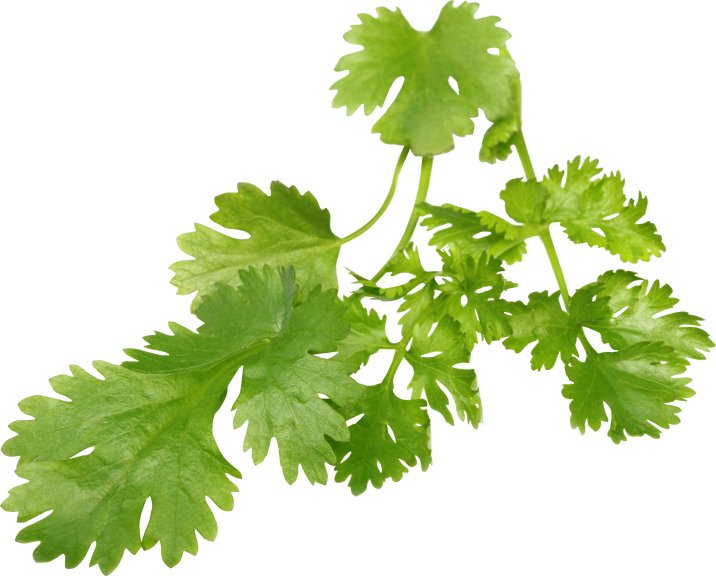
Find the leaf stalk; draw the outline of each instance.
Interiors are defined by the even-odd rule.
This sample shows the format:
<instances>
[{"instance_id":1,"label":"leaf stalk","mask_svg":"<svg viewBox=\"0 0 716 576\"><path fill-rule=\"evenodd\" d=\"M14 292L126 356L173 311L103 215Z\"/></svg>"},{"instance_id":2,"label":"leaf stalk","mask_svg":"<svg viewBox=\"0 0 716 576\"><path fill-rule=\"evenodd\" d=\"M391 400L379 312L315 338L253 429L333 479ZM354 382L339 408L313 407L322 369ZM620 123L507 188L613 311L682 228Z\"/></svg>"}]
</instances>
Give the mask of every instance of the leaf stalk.
<instances>
[{"instance_id":1,"label":"leaf stalk","mask_svg":"<svg viewBox=\"0 0 716 576\"><path fill-rule=\"evenodd\" d=\"M416 227L419 216L419 205L426 201L431 175L433 163L433 157L422 157L420 177L418 189L416 197L407 226L396 248L389 259L371 280L376 282L385 275L388 264L391 258L404 249L411 239Z\"/></svg>"},{"instance_id":2,"label":"leaf stalk","mask_svg":"<svg viewBox=\"0 0 716 576\"><path fill-rule=\"evenodd\" d=\"M394 172L393 177L389 191L382 205L376 214L362 227L340 240L342 244L350 242L369 230L382 216L390 205L396 191L399 178L402 168L409 152L409 146L405 146L402 151L397 162Z\"/></svg>"}]
</instances>

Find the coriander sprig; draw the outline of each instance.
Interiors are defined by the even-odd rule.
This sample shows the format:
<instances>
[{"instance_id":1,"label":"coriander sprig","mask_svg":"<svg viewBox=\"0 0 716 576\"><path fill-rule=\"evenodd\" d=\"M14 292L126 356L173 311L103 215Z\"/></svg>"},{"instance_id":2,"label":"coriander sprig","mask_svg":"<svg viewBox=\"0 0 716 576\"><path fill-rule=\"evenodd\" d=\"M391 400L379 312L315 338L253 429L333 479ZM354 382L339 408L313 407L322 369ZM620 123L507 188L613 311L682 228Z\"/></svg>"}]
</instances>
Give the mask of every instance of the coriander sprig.
<instances>
[{"instance_id":1,"label":"coriander sprig","mask_svg":"<svg viewBox=\"0 0 716 576\"><path fill-rule=\"evenodd\" d=\"M250 234L242 240L200 224L178 238L179 247L191 258L172 265L178 294L196 294L190 308L203 323L195 332L171 322L170 332L146 336L146 349L126 349L129 360L118 366L96 362L102 380L73 365L71 375L52 378L52 388L68 400L33 395L19 404L30 418L9 425L16 435L3 445L5 455L19 457L17 476L29 481L14 488L2 506L24 522L51 513L20 531L18 542L40 542L33 556L42 563L64 555L67 568L77 566L95 543L91 561L107 575L117 567L125 551L133 554L161 542L162 560L171 567L198 548L196 533L211 541L218 529L205 498L230 511L240 472L224 458L213 436L213 419L227 398L230 381L241 371L241 389L232 402L236 429L246 424L244 447L261 464L275 438L284 479L293 484L301 469L311 483L325 484L333 467L337 483L346 481L354 495L396 480L419 462L423 471L431 464L430 419L433 410L452 425L456 417L477 429L483 410L475 367L465 368L476 345L497 343L520 354L530 346L530 364L533 370L553 369L560 360L570 381L563 386L573 428L597 430L608 421L608 436L617 444L632 436L658 436L679 421L674 403L694 395L682 373L714 345L693 314L672 311L677 302L669 286L620 269L597 274L595 281L570 292L551 235L551 224L560 224L572 242L605 249L625 262L649 261L666 250L654 224L644 220L648 204L645 196L627 199L621 173L603 174L595 159L576 157L562 170L556 165L538 180L523 133L521 78L506 45L509 36L494 17L476 18L478 4L447 2L429 32L415 31L399 10L377 9L377 16L362 14L344 39L363 49L340 58L335 70L349 73L335 83L334 107L370 114L384 105L391 86L402 76L404 86L373 127L383 142L402 146L386 198L367 223L341 239L331 231L330 215L310 193L273 181L268 194L252 184L240 183L235 192L218 195L212 220L222 228ZM506 216L427 201L434 158L453 149L454 139L474 133L474 118L483 113L491 124L483 137L479 159L492 164L517 152L526 178L511 179L500 193ZM346 298L339 298L336 264L342 246L369 231L383 216L394 198L408 153L422 158L418 189L401 240L372 279L353 272L357 286ZM532 292L525 303L510 299L509 267L528 257L526 239L540 238L560 291ZM353 376L380 350L392 350L392 360L385 376L373 385L360 385ZM437 270L425 270L412 237L421 218L442 261ZM400 341L392 342L386 335L386 319L363 304L366 300L399 301ZM394 376L405 361L414 371L406 390L399 390ZM149 498L153 505L147 529L140 534L139 517ZM612 352L597 352L584 329L597 333ZM387 274L410 277L395 287L380 286Z\"/></svg>"}]
</instances>

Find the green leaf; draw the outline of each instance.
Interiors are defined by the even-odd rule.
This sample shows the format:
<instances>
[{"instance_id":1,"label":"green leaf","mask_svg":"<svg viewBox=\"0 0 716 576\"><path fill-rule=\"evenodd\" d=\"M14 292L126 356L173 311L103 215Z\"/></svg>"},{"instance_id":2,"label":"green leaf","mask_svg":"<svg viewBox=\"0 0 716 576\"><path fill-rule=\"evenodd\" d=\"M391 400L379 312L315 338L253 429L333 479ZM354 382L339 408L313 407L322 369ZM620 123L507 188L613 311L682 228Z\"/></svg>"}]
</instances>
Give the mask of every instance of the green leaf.
<instances>
[{"instance_id":1,"label":"green leaf","mask_svg":"<svg viewBox=\"0 0 716 576\"><path fill-rule=\"evenodd\" d=\"M511 101L511 81L519 76L510 56L488 54L490 48L504 49L509 33L497 27L498 17L474 18L479 4L466 2L456 6L449 1L443 8L433 28L425 33L412 28L399 9L377 8L378 18L365 14L359 15L361 22L344 35L346 41L364 48L340 58L335 70L350 72L332 86L337 92L333 102L334 109L346 106L348 115L352 114L362 105L367 116L383 105L391 87L398 78L403 77L405 82L394 102L373 127L373 133L380 133L382 142L409 147L416 156L432 156L450 151L454 146L453 135L465 136L473 133L474 124L472 120L481 108L491 122L509 114ZM448 84L451 77L458 83L459 95Z\"/></svg>"},{"instance_id":2,"label":"green leaf","mask_svg":"<svg viewBox=\"0 0 716 576\"><path fill-rule=\"evenodd\" d=\"M584 433L586 423L596 432L608 420L603 404L609 405L611 416L609 436L616 444L627 439L625 435L659 437L661 432L656 426L666 429L681 421L676 415L681 409L668 403L693 396L694 391L686 386L691 380L687 378L673 378L686 370L684 365L671 362L672 349L660 343L640 342L616 352L589 355L583 363L573 358L571 365L566 368L567 375L573 384L564 385L563 396L570 400L571 425Z\"/></svg>"},{"instance_id":3,"label":"green leaf","mask_svg":"<svg viewBox=\"0 0 716 576\"><path fill-rule=\"evenodd\" d=\"M509 113L494 122L485 133L479 155L480 161L493 164L498 160L504 161L509 157L512 151L512 146L517 144L522 123L521 114L521 106L522 92L521 81L518 77L511 80L511 101ZM504 55L509 56L506 50L500 50Z\"/></svg>"},{"instance_id":4,"label":"green leaf","mask_svg":"<svg viewBox=\"0 0 716 576\"><path fill-rule=\"evenodd\" d=\"M237 192L222 194L215 199L219 209L210 219L226 228L250 233L249 239L236 239L199 224L195 225L196 231L178 236L179 247L195 259L177 262L169 268L176 273L171 283L178 288L178 294L198 293L192 304L192 311L196 310L203 296L213 290L217 281L235 287L240 283L239 270L255 265L277 267L295 266L299 287L308 293L318 284L327 289L337 288L336 263L342 241L330 230L330 215L326 209L322 210L311 193L300 194L295 187L287 187L274 180L270 197L252 184L240 183Z\"/></svg>"},{"instance_id":5,"label":"green leaf","mask_svg":"<svg viewBox=\"0 0 716 576\"><path fill-rule=\"evenodd\" d=\"M714 346L707 333L699 327L702 319L685 312L672 312L655 318L654 316L674 307L680 301L672 296L672 288L655 281L649 290L648 281L640 279L634 272L619 270L603 274L597 279L602 288L600 296L609 297L607 309L609 315L586 325L601 334L602 340L616 350L620 350L636 343L645 341L654 342L661 342L672 350L672 360L687 364L689 359L705 359L704 353ZM630 288L636 282L640 283Z\"/></svg>"},{"instance_id":6,"label":"green leaf","mask_svg":"<svg viewBox=\"0 0 716 576\"><path fill-rule=\"evenodd\" d=\"M148 343L147 349L162 352L167 355L155 354L147 350L125 349L125 353L137 362L128 361L121 364L136 371L160 373L179 373L187 371L206 369L234 355L254 343L275 338L291 316L291 305L298 291L291 268L280 274L267 268L262 272L252 268L247 271L241 271L241 284L240 291L224 284L217 284L214 292L206 296L197 310L196 315L203 323L195 332L174 323L169 324L172 336L158 332L143 339Z\"/></svg>"},{"instance_id":7,"label":"green leaf","mask_svg":"<svg viewBox=\"0 0 716 576\"><path fill-rule=\"evenodd\" d=\"M392 385L365 386L362 398L341 408L342 415L348 420L362 415L361 419L349 426L350 442L331 442L339 462L336 466L335 482L342 482L350 477L349 486L356 496L366 491L369 480L376 489L381 488L385 480L390 478L396 483L408 469L405 465L413 467L420 458L422 471L426 471L431 462L429 431L430 420L425 409L425 400L402 400L392 392Z\"/></svg>"},{"instance_id":8,"label":"green leaf","mask_svg":"<svg viewBox=\"0 0 716 576\"><path fill-rule=\"evenodd\" d=\"M505 203L505 208L508 215L517 222L528 224L537 224L542 223L547 195L547 191L542 184L534 180L525 181L520 179L514 179L507 182L505 190L500 193L500 197Z\"/></svg>"},{"instance_id":9,"label":"green leaf","mask_svg":"<svg viewBox=\"0 0 716 576\"><path fill-rule=\"evenodd\" d=\"M392 349L396 346L389 341L385 332L386 322L386 316L380 317L375 310L367 310L357 298L347 298L342 301L347 307L347 311L342 320L349 324L350 330L348 336L337 343L338 354L335 359L353 364L356 372L361 366L366 364L371 356L381 349Z\"/></svg>"},{"instance_id":10,"label":"green leaf","mask_svg":"<svg viewBox=\"0 0 716 576\"><path fill-rule=\"evenodd\" d=\"M438 273L426 271L422 265L417 249L411 241L405 248L392 256L385 265L385 272L395 276L401 274L408 274L414 277L403 284L385 288L381 287L375 282L361 276L354 272L349 271L361 286L351 295L359 298L368 297L381 301L392 301L404 298L410 292L422 284L431 282Z\"/></svg>"},{"instance_id":11,"label":"green leaf","mask_svg":"<svg viewBox=\"0 0 716 576\"><path fill-rule=\"evenodd\" d=\"M206 501L207 496L222 510L231 510L236 487L226 476L240 477L240 473L223 458L212 435L212 420L239 365L230 359L205 371L176 374L144 374L102 362L92 364L105 380L100 380L72 365L72 376L57 376L50 381L54 390L72 401L34 396L20 402L22 411L35 419L15 422L11 427L18 435L4 444L3 451L8 456L22 456L16 474L30 482L12 489L2 506L7 511L19 511L18 520L22 523L52 509L52 514L20 531L16 539L23 543L41 541L33 555L36 561L48 562L63 554L67 568L79 565L93 541L97 543L90 564L97 564L106 575L117 567L126 548L133 554L161 542L162 558L167 565L176 566L185 551L195 555L198 549L195 530L209 541L217 536L216 521ZM152 512L147 529L140 539L139 519L147 498L152 499ZM70 459L74 455L92 446L92 453Z\"/></svg>"},{"instance_id":12,"label":"green leaf","mask_svg":"<svg viewBox=\"0 0 716 576\"><path fill-rule=\"evenodd\" d=\"M8 440L1 449L7 456L20 456L17 475L30 481L12 490L2 508L17 512L22 523L52 509L52 514L20 531L19 542L41 541L34 554L37 561L49 561L63 554L68 568L80 564L93 541L97 543L91 561L107 574L116 568L126 549L133 553L161 542L163 560L173 567L185 552L197 553L196 531L211 541L217 534L216 522L205 500L208 496L223 510L231 509L236 488L226 475L241 476L222 456L211 433L214 416L226 397L227 387L242 364L245 368L240 400L258 388L256 373L271 368L274 381L264 387L265 406L251 415L254 428L261 431L263 443L269 443L273 429L265 424L265 413L281 413L285 406L297 404L315 410L306 416L298 410L280 422L279 451L288 480L301 464L311 480L326 481L325 462L335 463L335 457L323 437L306 447L302 429L310 427L345 441L349 436L344 418L317 395L322 393L335 403L345 403L361 394L361 387L348 377L351 365L306 354L336 350L336 341L346 335L349 327L339 319L343 311L333 290L321 293L317 287L299 307L291 308L297 292L291 269L281 272L265 267L241 272L241 292L220 283L214 293L207 295L196 313L205 322L196 333L173 324L173 336L159 333L147 338L151 348L166 355L130 349L133 360L118 367L101 361L94 364L103 381L74 366L71 375L52 378L52 388L69 400L33 396L20 402L21 410L34 419L17 421L9 427L18 435ZM140 537L139 519L147 498L152 498L152 511L146 533ZM313 422L320 413L322 429ZM92 453L72 458L90 447Z\"/></svg>"},{"instance_id":13,"label":"green leaf","mask_svg":"<svg viewBox=\"0 0 716 576\"><path fill-rule=\"evenodd\" d=\"M503 269L500 261L490 257L484 252L476 259L472 257L462 258L458 257L459 252L452 251L452 259L443 259L447 266L443 273L452 275L452 279L447 280L444 284L437 286L441 293L436 300L435 305L439 316L444 313L458 321L467 346L470 351L477 342L477 334L481 334L484 340L489 343L511 334L510 317L514 307L513 303L502 299L502 292L517 285L506 280L502 274ZM457 262L453 258L459 258Z\"/></svg>"},{"instance_id":14,"label":"green leaf","mask_svg":"<svg viewBox=\"0 0 716 576\"><path fill-rule=\"evenodd\" d=\"M336 351L336 341L346 337L350 328L341 319L345 311L333 290L321 292L317 285L302 304L291 310L289 319L281 327L281 331L268 347L245 363L240 394L233 406L235 410L234 426L238 428L248 421L244 445L245 450L251 449L254 463L261 463L267 455L272 437L277 440L281 465L287 482L292 483L297 479L299 464L310 482L327 483L325 463L335 465L335 456L325 437L329 436L338 441L348 441L348 430L344 419L318 395L325 395L337 405L344 405L361 394L361 386L348 376L354 371L354 363L321 358L313 354Z\"/></svg>"},{"instance_id":15,"label":"green leaf","mask_svg":"<svg viewBox=\"0 0 716 576\"><path fill-rule=\"evenodd\" d=\"M421 224L429 230L442 228L434 232L429 244L438 248L443 248L451 244L457 245L464 254L478 257L483 251L494 258L498 258L510 265L521 260L527 249L524 240L539 233L531 227L517 226L488 212L475 213L469 210L448 204L437 207L426 203L419 207L420 215L426 215Z\"/></svg>"},{"instance_id":16,"label":"green leaf","mask_svg":"<svg viewBox=\"0 0 716 576\"><path fill-rule=\"evenodd\" d=\"M603 170L598 167L598 160L591 160L588 156L583 163L578 155L574 160L568 162L565 181L565 172L559 170L557 165L548 170L548 174L542 181L543 186L548 190L549 194L546 202L545 215L550 221L559 221L570 220L579 216L580 210L580 202L582 194L591 186L593 178Z\"/></svg>"},{"instance_id":17,"label":"green leaf","mask_svg":"<svg viewBox=\"0 0 716 576\"><path fill-rule=\"evenodd\" d=\"M569 363L571 357L577 355L576 342L578 336L579 326L561 306L558 291L550 295L546 292L529 294L529 304L520 306L518 302L510 322L513 334L502 343L505 347L519 353L528 345L533 342L538 342L532 351L531 366L533 370L549 369L553 368L559 355L565 364Z\"/></svg>"},{"instance_id":18,"label":"green leaf","mask_svg":"<svg viewBox=\"0 0 716 576\"><path fill-rule=\"evenodd\" d=\"M414 398L419 397L425 390L426 397L431 408L439 412L449 424L454 425L454 419L448 408L448 397L439 385L445 387L452 397L458 417L477 428L482 419L482 407L475 373L473 369L456 368L456 364L469 363L471 355L462 338L459 324L445 315L439 322L433 333L429 335L432 327L431 322L417 327L413 330L413 339L405 358L413 368L415 374L407 387L412 389Z\"/></svg>"},{"instance_id":19,"label":"green leaf","mask_svg":"<svg viewBox=\"0 0 716 576\"><path fill-rule=\"evenodd\" d=\"M571 298L569 308L569 315L571 320L575 325L582 326L588 326L600 321L610 314L609 305L610 299L604 296L603 289L603 285L599 282L595 282L587 285L577 290Z\"/></svg>"},{"instance_id":20,"label":"green leaf","mask_svg":"<svg viewBox=\"0 0 716 576\"><path fill-rule=\"evenodd\" d=\"M412 293L406 295L398 309L398 313L405 312L397 322L402 326L401 332L404 337L411 331L413 326L420 323L426 322L432 319L438 311L436 307L435 293L439 286L433 278L425 283L423 287Z\"/></svg>"},{"instance_id":21,"label":"green leaf","mask_svg":"<svg viewBox=\"0 0 716 576\"><path fill-rule=\"evenodd\" d=\"M544 209L541 205L543 199L539 197L532 198L525 192L513 202L512 211L521 214L534 210L540 214L544 213L545 223L560 222L571 240L577 244L582 243L607 249L611 253L619 256L623 262L647 261L653 256L659 257L665 247L652 222L636 223L645 215L648 203L640 192L637 200L627 200L624 191L624 181L618 172L593 181L593 178L603 170L597 166L598 161L587 158L584 163L578 155L574 160L568 163L566 174L554 166L540 183L547 192Z\"/></svg>"}]
</instances>

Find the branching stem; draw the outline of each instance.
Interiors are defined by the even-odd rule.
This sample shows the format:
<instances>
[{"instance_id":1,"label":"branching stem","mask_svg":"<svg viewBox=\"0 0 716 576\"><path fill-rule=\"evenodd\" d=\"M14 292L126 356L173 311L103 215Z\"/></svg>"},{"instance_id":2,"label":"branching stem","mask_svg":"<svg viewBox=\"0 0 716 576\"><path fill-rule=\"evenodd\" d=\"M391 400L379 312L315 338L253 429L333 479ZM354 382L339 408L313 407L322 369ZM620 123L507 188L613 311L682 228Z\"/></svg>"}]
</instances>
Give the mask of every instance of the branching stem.
<instances>
[{"instance_id":1,"label":"branching stem","mask_svg":"<svg viewBox=\"0 0 716 576\"><path fill-rule=\"evenodd\" d=\"M376 283L386 272L388 262L408 244L415 230L419 216L418 207L420 204L426 201L431 176L433 161L433 157L423 157L422 160L420 178L417 195L410 217L403 235L388 261L371 280Z\"/></svg>"},{"instance_id":2,"label":"branching stem","mask_svg":"<svg viewBox=\"0 0 716 576\"><path fill-rule=\"evenodd\" d=\"M409 152L409 147L405 146L400 155L394 171L393 177L389 191L382 205L376 214L363 226L354 232L341 239L341 243L347 243L357 238L367 231L378 221L388 208L394 196L402 168Z\"/></svg>"},{"instance_id":3,"label":"branching stem","mask_svg":"<svg viewBox=\"0 0 716 576\"><path fill-rule=\"evenodd\" d=\"M562 298L562 304L564 304L564 311L569 313L569 292L567 289L567 282L564 278L555 247L548 229L540 236L546 252L549 259L549 263L552 268L559 289L559 293ZM584 334L584 332L580 327L579 334L579 341L582 345L585 354L590 356L594 354L594 350Z\"/></svg>"}]
</instances>

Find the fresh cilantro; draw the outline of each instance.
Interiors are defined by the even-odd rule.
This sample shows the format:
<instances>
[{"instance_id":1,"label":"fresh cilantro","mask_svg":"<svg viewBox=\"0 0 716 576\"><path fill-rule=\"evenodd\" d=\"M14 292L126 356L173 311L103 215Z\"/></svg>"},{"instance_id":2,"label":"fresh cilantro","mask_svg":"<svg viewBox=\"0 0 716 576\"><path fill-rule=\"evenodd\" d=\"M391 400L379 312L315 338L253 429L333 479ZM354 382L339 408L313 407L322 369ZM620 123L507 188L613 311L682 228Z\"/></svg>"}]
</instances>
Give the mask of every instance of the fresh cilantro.
<instances>
[{"instance_id":1,"label":"fresh cilantro","mask_svg":"<svg viewBox=\"0 0 716 576\"><path fill-rule=\"evenodd\" d=\"M2 508L17 512L20 523L51 513L20 531L18 542L39 542L34 559L45 562L64 554L66 567L77 566L96 542L91 562L109 575L124 555L161 543L161 556L170 567L198 549L196 533L211 541L218 531L207 497L223 510L231 510L239 471L223 457L213 437L213 422L233 378L242 370L240 391L233 402L235 428L246 424L244 447L257 465L265 459L274 438L285 480L293 484L301 469L310 483L327 483L327 466L334 466L336 482L347 481L353 495L396 481L420 461L423 471L431 465L430 409L453 425L456 417L477 429L483 409L475 370L468 365L477 342L498 342L519 353L531 346L531 368L552 370L560 359L571 383L564 385L573 427L583 432L609 421L609 437L618 444L629 435L659 437L661 430L678 423L676 402L694 395L683 372L714 345L694 314L672 310L678 302L668 284L647 281L626 270L609 271L571 293L549 229L558 222L572 242L603 248L627 262L647 261L666 250L654 224L645 220L647 198L627 199L620 172L605 175L595 159L575 157L563 171L555 165L538 181L522 131L522 82L505 44L509 36L494 17L476 18L477 3L447 3L430 32L414 31L399 9L379 8L344 36L363 50L342 57L335 70L349 73L335 83L334 107L370 114L384 103L397 78L405 80L396 98L373 127L384 142L403 146L385 201L369 221L342 239L331 231L329 213L309 194L273 181L270 196L248 183L216 198L215 224L250 235L241 240L203 226L178 238L180 248L194 258L172 265L179 294L197 293L190 308L203 324L195 331L170 323L170 332L146 336L147 348L125 350L130 359L119 366L97 362L101 380L77 367L50 382L64 400L32 395L19 405L30 418L10 424L15 435L1 447L5 455L19 457L17 475L28 482L12 489ZM509 180L501 193L506 216L427 201L434 156L452 150L455 137L471 134L480 108L490 122L478 158L492 164L516 151L526 176ZM400 242L392 252L379 256L382 266L372 278L351 271L359 287L338 299L336 265L341 245L364 235L386 212L395 194L402 168L409 152L422 157L418 190ZM504 299L515 284L505 277L505 266L520 262L538 238L546 251L559 292L533 291L526 303ZM364 387L354 377L381 349L393 357L379 384ZM413 236L420 217L443 264L436 270L425 269ZM392 342L386 335L387 318L364 306L364 299L398 303L400 341ZM395 377L404 362L414 374L400 396ZM140 515L149 498L153 506L146 531L139 533ZM588 339L597 333L613 352L597 352ZM384 275L409 277L397 286L384 286Z\"/></svg>"}]
</instances>

